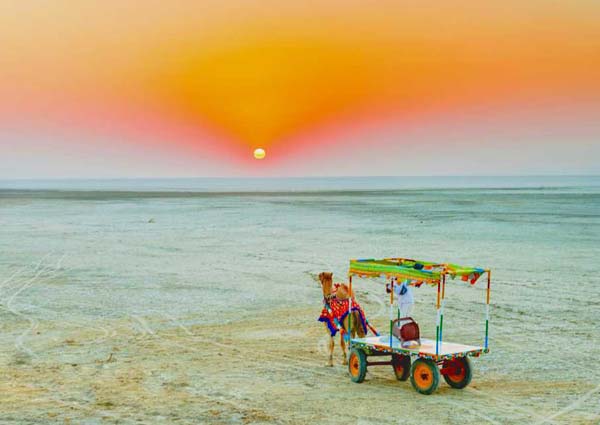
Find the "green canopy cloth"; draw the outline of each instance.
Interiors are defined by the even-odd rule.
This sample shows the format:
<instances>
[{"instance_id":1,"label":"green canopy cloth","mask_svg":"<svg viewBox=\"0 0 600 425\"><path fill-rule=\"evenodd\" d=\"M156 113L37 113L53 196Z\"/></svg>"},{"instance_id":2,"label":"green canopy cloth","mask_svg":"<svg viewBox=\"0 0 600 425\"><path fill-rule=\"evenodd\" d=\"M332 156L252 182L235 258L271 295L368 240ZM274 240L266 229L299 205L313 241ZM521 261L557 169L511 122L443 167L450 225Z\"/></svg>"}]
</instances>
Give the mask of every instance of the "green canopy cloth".
<instances>
[{"instance_id":1,"label":"green canopy cloth","mask_svg":"<svg viewBox=\"0 0 600 425\"><path fill-rule=\"evenodd\" d=\"M401 258L386 258L381 260L371 259L350 259L349 276L372 277L378 277L406 279L410 280L410 285L419 286L423 283L433 284L437 284L443 275L448 275L453 279L458 276L464 281L468 281L474 285L481 275L489 271L485 269L474 267L467 267L455 264L447 263L438 263Z\"/></svg>"}]
</instances>

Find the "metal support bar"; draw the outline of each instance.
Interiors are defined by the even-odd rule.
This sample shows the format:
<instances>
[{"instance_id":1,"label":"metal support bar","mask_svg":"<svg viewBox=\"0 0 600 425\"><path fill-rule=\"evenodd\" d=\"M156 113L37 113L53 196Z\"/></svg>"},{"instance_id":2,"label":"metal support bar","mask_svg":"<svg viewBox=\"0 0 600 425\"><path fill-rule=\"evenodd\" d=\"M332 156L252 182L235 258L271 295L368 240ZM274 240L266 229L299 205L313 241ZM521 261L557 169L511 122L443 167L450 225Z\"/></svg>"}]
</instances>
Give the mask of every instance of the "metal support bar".
<instances>
[{"instance_id":1,"label":"metal support bar","mask_svg":"<svg viewBox=\"0 0 600 425\"><path fill-rule=\"evenodd\" d=\"M437 310L436 329L436 356L439 355L439 345L440 323L440 306L441 286L441 282L442 281L438 280L437 291L436 312Z\"/></svg>"},{"instance_id":2,"label":"metal support bar","mask_svg":"<svg viewBox=\"0 0 600 425\"><path fill-rule=\"evenodd\" d=\"M439 343L440 347L442 346L443 338L443 323L444 313L445 297L446 275L447 274L443 274L442 279L441 303L440 310L440 318L439 339Z\"/></svg>"},{"instance_id":3,"label":"metal support bar","mask_svg":"<svg viewBox=\"0 0 600 425\"><path fill-rule=\"evenodd\" d=\"M352 332L351 334L352 324L352 304L353 300L352 279L352 275L350 275L349 278L349 297L348 318L348 337L349 347L350 349L352 337L351 339Z\"/></svg>"},{"instance_id":4,"label":"metal support bar","mask_svg":"<svg viewBox=\"0 0 600 425\"><path fill-rule=\"evenodd\" d=\"M394 316L393 312L394 292L394 278L391 278L390 283L390 336L390 348L392 348L393 344L393 324Z\"/></svg>"},{"instance_id":5,"label":"metal support bar","mask_svg":"<svg viewBox=\"0 0 600 425\"><path fill-rule=\"evenodd\" d=\"M368 362L367 360L367 366L371 366L388 365L392 365L392 362L390 361L382 361Z\"/></svg>"},{"instance_id":6,"label":"metal support bar","mask_svg":"<svg viewBox=\"0 0 600 425\"><path fill-rule=\"evenodd\" d=\"M377 356L389 356L393 354L389 352L373 351L368 354L368 357Z\"/></svg>"},{"instance_id":7,"label":"metal support bar","mask_svg":"<svg viewBox=\"0 0 600 425\"><path fill-rule=\"evenodd\" d=\"M489 336L489 308L490 302L491 280L491 272L489 269L487 273L488 274L487 285L486 296L485 319L485 329L484 348L488 350Z\"/></svg>"}]
</instances>

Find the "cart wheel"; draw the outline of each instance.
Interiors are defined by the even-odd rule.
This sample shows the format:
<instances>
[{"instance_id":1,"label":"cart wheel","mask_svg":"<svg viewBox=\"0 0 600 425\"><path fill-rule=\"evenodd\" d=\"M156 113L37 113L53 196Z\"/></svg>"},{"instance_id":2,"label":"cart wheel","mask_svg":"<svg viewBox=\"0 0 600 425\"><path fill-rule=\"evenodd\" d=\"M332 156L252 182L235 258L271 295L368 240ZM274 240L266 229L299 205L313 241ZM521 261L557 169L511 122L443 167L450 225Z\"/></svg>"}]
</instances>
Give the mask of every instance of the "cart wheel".
<instances>
[{"instance_id":1,"label":"cart wheel","mask_svg":"<svg viewBox=\"0 0 600 425\"><path fill-rule=\"evenodd\" d=\"M443 376L446 382L452 387L458 389L464 388L470 383L472 376L472 371L469 359L465 357L461 357L450 360L444 360L442 368L445 369L453 369L448 373L444 373Z\"/></svg>"},{"instance_id":2,"label":"cart wheel","mask_svg":"<svg viewBox=\"0 0 600 425\"><path fill-rule=\"evenodd\" d=\"M364 381L367 369L367 362L366 355L364 351L360 349L352 349L349 357L348 366L349 371L352 381L356 383L360 383Z\"/></svg>"},{"instance_id":3,"label":"cart wheel","mask_svg":"<svg viewBox=\"0 0 600 425\"><path fill-rule=\"evenodd\" d=\"M428 395L434 392L437 388L439 384L440 373L436 363L428 359L419 358L413 362L411 369L411 383L417 392Z\"/></svg>"},{"instance_id":4,"label":"cart wheel","mask_svg":"<svg viewBox=\"0 0 600 425\"><path fill-rule=\"evenodd\" d=\"M405 381L409 378L410 374L411 364L411 360L410 356L406 355L392 354L392 363L394 371L396 378L400 381Z\"/></svg>"}]
</instances>

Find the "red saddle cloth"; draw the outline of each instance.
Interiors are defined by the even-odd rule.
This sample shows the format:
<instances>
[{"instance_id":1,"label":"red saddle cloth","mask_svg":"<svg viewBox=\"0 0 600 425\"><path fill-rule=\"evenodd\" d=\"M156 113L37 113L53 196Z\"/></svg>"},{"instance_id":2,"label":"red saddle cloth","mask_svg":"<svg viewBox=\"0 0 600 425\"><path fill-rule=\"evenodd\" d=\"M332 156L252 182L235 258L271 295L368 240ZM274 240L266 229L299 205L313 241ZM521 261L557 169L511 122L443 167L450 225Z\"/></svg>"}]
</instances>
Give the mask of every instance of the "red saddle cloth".
<instances>
[{"instance_id":1,"label":"red saddle cloth","mask_svg":"<svg viewBox=\"0 0 600 425\"><path fill-rule=\"evenodd\" d=\"M327 323L331 336L336 336L338 329L338 325L343 335L346 332L342 326L345 319L348 314L349 299L341 300L332 296L324 307L318 320L321 322ZM366 317L362 307L354 300L352 300L352 311L355 311L359 313L360 321L359 325L362 326L364 332L367 333ZM352 323L352 326L356 326L356 323ZM336 284L336 290L339 285L340 284Z\"/></svg>"}]
</instances>

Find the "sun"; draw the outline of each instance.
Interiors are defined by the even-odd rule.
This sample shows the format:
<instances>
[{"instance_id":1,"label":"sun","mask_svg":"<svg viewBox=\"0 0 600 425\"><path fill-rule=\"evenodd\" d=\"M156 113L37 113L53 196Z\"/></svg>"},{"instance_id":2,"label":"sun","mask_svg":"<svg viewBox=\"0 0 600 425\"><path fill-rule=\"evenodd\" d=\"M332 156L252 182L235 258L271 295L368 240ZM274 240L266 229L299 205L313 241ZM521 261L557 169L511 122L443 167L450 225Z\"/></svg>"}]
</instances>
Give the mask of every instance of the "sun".
<instances>
[{"instance_id":1,"label":"sun","mask_svg":"<svg viewBox=\"0 0 600 425\"><path fill-rule=\"evenodd\" d=\"M256 148L258 149L255 149L253 154L255 159L260 160L264 159L266 155L266 154L265 150L261 148Z\"/></svg>"}]
</instances>

